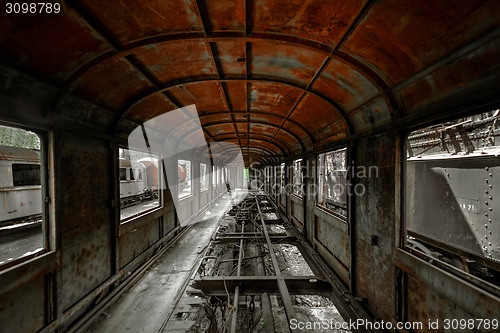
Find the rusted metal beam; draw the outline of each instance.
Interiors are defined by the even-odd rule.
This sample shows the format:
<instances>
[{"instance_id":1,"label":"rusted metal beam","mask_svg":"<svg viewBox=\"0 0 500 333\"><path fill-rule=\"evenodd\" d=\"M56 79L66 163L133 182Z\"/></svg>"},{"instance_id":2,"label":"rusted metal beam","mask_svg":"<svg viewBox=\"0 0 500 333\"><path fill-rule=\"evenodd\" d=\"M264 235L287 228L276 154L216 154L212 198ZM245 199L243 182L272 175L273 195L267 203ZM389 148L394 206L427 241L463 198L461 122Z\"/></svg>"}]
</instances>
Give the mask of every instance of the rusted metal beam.
<instances>
[{"instance_id":1,"label":"rusted metal beam","mask_svg":"<svg viewBox=\"0 0 500 333\"><path fill-rule=\"evenodd\" d=\"M239 291L240 295L255 295L265 293L276 295L280 295L283 287L292 294L301 295L323 294L332 291L332 285L322 278L317 276L215 276L211 277L201 277L194 281L193 288L202 290L205 295L222 296L227 296L227 291L231 292L235 287L239 286ZM279 280L283 283L280 289Z\"/></svg>"},{"instance_id":2,"label":"rusted metal beam","mask_svg":"<svg viewBox=\"0 0 500 333\"><path fill-rule=\"evenodd\" d=\"M272 138L269 140L268 145L270 144L271 140L273 140L280 130L282 130L283 126L285 123L285 122L289 120L289 118L295 110L297 106L302 100L306 94L304 91L294 104L293 106L287 115L283 120L277 131L273 134ZM314 141L312 136L308 136L310 137L312 142L314 142ZM304 148L303 151L305 151Z\"/></svg>"},{"instance_id":3,"label":"rusted metal beam","mask_svg":"<svg viewBox=\"0 0 500 333\"><path fill-rule=\"evenodd\" d=\"M294 133L285 129L280 129L284 132L288 134L295 139L297 144L299 144L303 152L307 151L306 150L304 144L303 144L301 139ZM230 122L225 121L223 122L218 122L206 124L202 126L204 129L208 127L214 126L218 126L224 124L230 124ZM279 128L276 124L269 123L262 121L250 121L252 122L251 123L258 124L262 124L270 127ZM180 138L181 141L193 133L194 129L193 131L187 132ZM241 120L237 121L233 123L250 123L250 122ZM210 138L214 140L216 143L216 141L211 135Z\"/></svg>"},{"instance_id":4,"label":"rusted metal beam","mask_svg":"<svg viewBox=\"0 0 500 333\"><path fill-rule=\"evenodd\" d=\"M70 5L89 25L93 29L102 36L102 38L112 46L115 50L120 51L122 47L117 38L101 23L99 21L89 10L78 1L74 0L66 0L65 3Z\"/></svg>"},{"instance_id":5,"label":"rusted metal beam","mask_svg":"<svg viewBox=\"0 0 500 333\"><path fill-rule=\"evenodd\" d=\"M272 245L262 214L259 203L256 197L255 201L257 205L258 212L261 222L262 228L266 241L273 266L276 278L277 284L288 321L297 320L296 314L290 296L288 287L285 281L281 275L281 272ZM296 329L290 329L293 333L301 331ZM313 279L308 282L317 282L317 279Z\"/></svg>"},{"instance_id":6,"label":"rusted metal beam","mask_svg":"<svg viewBox=\"0 0 500 333\"><path fill-rule=\"evenodd\" d=\"M247 112L250 112L251 100L249 95L251 91L251 83L255 82L274 83L278 83L298 89L303 92L316 96L324 100L334 108L343 118L346 122L346 117L347 113L341 106L330 98L318 92L310 91L294 83L282 81L274 78L262 79L241 78L221 79L210 79L205 77L203 78L190 78L179 80L175 82L170 82L158 91L164 93L174 87L181 85L185 86L191 84L211 82L216 82L220 83L227 82L247 82ZM146 96L142 96L139 99L135 97L131 98L124 110L119 113L124 117L134 106L151 95Z\"/></svg>"},{"instance_id":7,"label":"rusted metal beam","mask_svg":"<svg viewBox=\"0 0 500 333\"><path fill-rule=\"evenodd\" d=\"M271 236L270 238L273 244L288 244L297 240L294 236ZM248 240L249 238L244 236L236 237L237 236L234 236L230 237L220 237L214 240L216 243L221 244L235 243L239 242L239 240L243 239ZM260 241L265 239L265 238L261 236L259 237L252 237L251 240L256 240Z\"/></svg>"},{"instance_id":8,"label":"rusted metal beam","mask_svg":"<svg viewBox=\"0 0 500 333\"><path fill-rule=\"evenodd\" d=\"M236 133L236 135L232 134L233 133L230 133L226 134L219 135L215 138L213 138L219 141L223 141L231 139L238 139L238 140L242 137L244 137L240 134ZM287 145L281 140L274 138L272 141L272 143L281 149L284 153L288 154L289 151ZM253 138L262 140L266 140L273 137L271 135L267 135L264 133L252 133L248 136L251 140Z\"/></svg>"},{"instance_id":9,"label":"rusted metal beam","mask_svg":"<svg viewBox=\"0 0 500 333\"><path fill-rule=\"evenodd\" d=\"M297 122L291 119L287 119L283 116L278 114L262 111L255 110L251 112L251 116L256 116L254 115L263 116L270 116L283 119L296 126L300 128L308 137L312 138L312 133L304 125ZM210 112L210 114L202 115L199 116L201 121L204 117L206 117L211 116L219 114L225 114L228 112L224 111L217 111L213 112ZM245 111L233 111L231 112L235 115L242 114L247 114L247 112Z\"/></svg>"},{"instance_id":10,"label":"rusted metal beam","mask_svg":"<svg viewBox=\"0 0 500 333\"><path fill-rule=\"evenodd\" d=\"M245 0L245 28L244 32L246 38L247 37L252 33L253 19L254 11L253 0Z\"/></svg>"},{"instance_id":11,"label":"rusted metal beam","mask_svg":"<svg viewBox=\"0 0 500 333\"><path fill-rule=\"evenodd\" d=\"M204 29L206 36L210 36L212 32L212 28L210 22L210 20L207 7L206 2L205 0L196 0L197 7L198 9L198 13L201 19Z\"/></svg>"}]
</instances>

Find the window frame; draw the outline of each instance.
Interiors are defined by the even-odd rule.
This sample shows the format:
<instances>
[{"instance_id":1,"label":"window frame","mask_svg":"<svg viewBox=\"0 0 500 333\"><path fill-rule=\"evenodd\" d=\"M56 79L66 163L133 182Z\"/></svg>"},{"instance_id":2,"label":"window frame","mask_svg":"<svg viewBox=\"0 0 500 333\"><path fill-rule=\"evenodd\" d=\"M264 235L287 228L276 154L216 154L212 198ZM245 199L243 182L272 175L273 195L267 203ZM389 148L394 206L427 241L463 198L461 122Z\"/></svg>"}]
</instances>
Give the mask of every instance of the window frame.
<instances>
[{"instance_id":1,"label":"window frame","mask_svg":"<svg viewBox=\"0 0 500 333\"><path fill-rule=\"evenodd\" d=\"M31 186L40 186L41 206L42 249L24 256L18 257L0 264L0 273L14 267L20 267L30 261L30 267L35 264L29 260L43 261L47 254L53 253L57 250L55 214L54 199L55 195L54 178L54 172L53 133L47 129L33 128L13 123L6 123L0 122L0 125L7 127L20 129L34 133L38 136L40 143L39 156L40 154L40 185L28 185Z\"/></svg>"},{"instance_id":2,"label":"window frame","mask_svg":"<svg viewBox=\"0 0 500 333\"><path fill-rule=\"evenodd\" d=\"M477 262L500 272L500 264L496 261L483 257L473 255L466 251L463 251L447 244L443 241L429 239L424 235L418 238L409 235L408 229L409 223L409 209L407 201L409 182L409 168L408 163L410 158L415 157L412 149L409 145L409 137L416 132L431 128L435 129L439 126L456 127L445 123L452 122L456 122L460 124L462 118L466 118L479 116L481 121L485 113L495 111L495 110L484 111L464 114L453 117L449 117L417 126L409 127L402 131L400 135L401 140L400 151L401 169L400 188L401 212L400 235L398 247L403 251L427 261L433 266L443 269L462 280L468 282L497 296L500 296L500 284L492 284L483 278L472 274L468 271L463 270L447 261L429 254L427 250L422 249L418 245L413 247L409 245L408 238L411 237L428 249L443 254L462 258L464 261L477 260ZM437 154L432 158L419 158L418 162L432 161L435 162L441 160L447 159L447 156L438 156ZM490 267L486 261L495 263ZM474 147L474 150L479 150L479 147ZM450 167L440 166L445 169ZM500 126L496 125L498 129Z\"/></svg>"},{"instance_id":3,"label":"window frame","mask_svg":"<svg viewBox=\"0 0 500 333\"><path fill-rule=\"evenodd\" d=\"M303 194L303 190L304 178L302 164L304 159L300 158L298 159L293 160L292 165L292 193L290 193L296 196L296 197L303 198L304 192Z\"/></svg>"},{"instance_id":4,"label":"window frame","mask_svg":"<svg viewBox=\"0 0 500 333\"><path fill-rule=\"evenodd\" d=\"M317 207L324 210L328 213L340 218L346 222L348 219L348 207L349 203L348 188L349 184L348 147L344 146L339 148L322 153L317 155L317 172L316 170L318 192L316 202ZM344 172L346 175L340 177L344 182L335 182L333 186L334 187L340 184L343 190L339 197L344 199L344 203L334 200L330 197L325 197L324 193L327 168L327 155L344 152L345 169L333 169L332 171ZM329 182L333 184L333 181Z\"/></svg>"},{"instance_id":5,"label":"window frame","mask_svg":"<svg viewBox=\"0 0 500 333\"><path fill-rule=\"evenodd\" d=\"M205 191L207 191L209 188L209 177L207 177L208 173L207 172L208 168L207 163L200 162L200 192ZM205 171L206 172L202 173L202 165L206 166L205 167ZM201 181L204 180L204 182Z\"/></svg>"},{"instance_id":6,"label":"window frame","mask_svg":"<svg viewBox=\"0 0 500 333\"><path fill-rule=\"evenodd\" d=\"M186 173L186 182L189 182L189 193L187 193L181 196L181 192L185 190L183 189L182 191L178 191L177 195L177 199L180 201L190 197L193 196L193 183L192 181L193 169L192 167L193 163L191 160L178 158L180 159L177 159L177 163L178 167L180 165L180 161L184 161L186 163L183 165L187 165L189 162L189 167L185 169ZM179 183L177 183L178 185L179 187Z\"/></svg>"},{"instance_id":7,"label":"window frame","mask_svg":"<svg viewBox=\"0 0 500 333\"><path fill-rule=\"evenodd\" d=\"M120 145L116 150L118 155L116 155L118 168L117 174L118 198L118 206L119 212L118 217L120 225L125 224L139 218L156 212L162 208L164 204L163 201L163 195L162 191L163 185L163 159L161 155L151 151L146 151L134 148L132 149ZM158 184L156 184L158 205L150 208L145 209L126 217L122 218L122 210L128 208L130 206L121 207L121 181L129 185L138 183L147 180L146 173L147 173L146 168L144 170L132 165L123 167L120 166L120 160L126 160L123 156L127 156L124 151L133 152L132 154L143 155L140 159L147 158L157 159ZM125 170L125 179L122 179L122 169ZM131 156L129 152L129 161ZM133 163L139 163L138 160Z\"/></svg>"}]
</instances>

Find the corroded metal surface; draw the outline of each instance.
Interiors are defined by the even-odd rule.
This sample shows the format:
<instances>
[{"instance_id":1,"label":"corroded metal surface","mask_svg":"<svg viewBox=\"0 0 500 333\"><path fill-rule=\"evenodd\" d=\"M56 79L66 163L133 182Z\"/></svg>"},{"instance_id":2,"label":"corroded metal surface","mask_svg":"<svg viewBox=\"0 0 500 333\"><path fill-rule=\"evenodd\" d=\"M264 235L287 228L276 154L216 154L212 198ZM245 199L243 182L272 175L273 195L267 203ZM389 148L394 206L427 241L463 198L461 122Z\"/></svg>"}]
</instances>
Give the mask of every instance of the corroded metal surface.
<instances>
[{"instance_id":1,"label":"corroded metal surface","mask_svg":"<svg viewBox=\"0 0 500 333\"><path fill-rule=\"evenodd\" d=\"M271 145L280 146L277 159L301 155L317 147L324 147L350 136L386 126L397 118L423 110L429 112L461 104L495 99L499 89L490 88L500 74L498 66L500 3L494 0L432 2L416 5L411 1L380 1L360 0L338 1L270 0L225 2L202 0L101 1L65 1L62 13L41 15L1 15L0 20L0 61L55 85L59 92L47 98L53 107L50 111L66 115L70 92L108 111L111 115L80 110L81 123L98 124L119 138L125 138L135 127L166 112L194 103L200 116L218 115L201 121L208 141L232 140L242 147L246 162L263 161Z\"/></svg>"}]
</instances>

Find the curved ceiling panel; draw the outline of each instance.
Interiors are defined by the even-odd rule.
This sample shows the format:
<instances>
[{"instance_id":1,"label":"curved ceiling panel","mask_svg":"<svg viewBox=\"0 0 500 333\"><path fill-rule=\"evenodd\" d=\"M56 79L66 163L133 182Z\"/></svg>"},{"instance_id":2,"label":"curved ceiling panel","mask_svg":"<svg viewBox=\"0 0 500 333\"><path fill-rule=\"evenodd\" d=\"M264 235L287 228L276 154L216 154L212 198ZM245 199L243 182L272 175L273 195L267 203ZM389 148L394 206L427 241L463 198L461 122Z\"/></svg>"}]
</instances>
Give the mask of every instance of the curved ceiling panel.
<instances>
[{"instance_id":1,"label":"curved ceiling panel","mask_svg":"<svg viewBox=\"0 0 500 333\"><path fill-rule=\"evenodd\" d=\"M500 12L500 3L496 0L444 1L433 1L423 2L416 5L415 1L409 0L389 0L376 2L361 23L355 30L344 45L345 49L354 56L358 56L372 64L388 76L394 83L398 83L425 67L447 56L450 52L476 39L498 24Z\"/></svg>"},{"instance_id":2,"label":"curved ceiling panel","mask_svg":"<svg viewBox=\"0 0 500 333\"><path fill-rule=\"evenodd\" d=\"M352 111L380 93L376 86L372 82L353 67L346 64L341 60L333 58L316 80L312 86L312 90L330 98L340 105L347 113Z\"/></svg>"},{"instance_id":3,"label":"curved ceiling panel","mask_svg":"<svg viewBox=\"0 0 500 333\"><path fill-rule=\"evenodd\" d=\"M109 35L119 43L123 45L134 41L153 36L169 33L190 32L203 32L203 24L195 0L165 1L159 0L137 1L103 1L83 0L81 2L85 12L91 19L96 21L105 26Z\"/></svg>"},{"instance_id":4,"label":"curved ceiling panel","mask_svg":"<svg viewBox=\"0 0 500 333\"><path fill-rule=\"evenodd\" d=\"M159 84L163 84L177 81L188 78L202 79L205 78L217 78L217 70L213 60L210 48L209 43L197 40L190 40L188 41L175 41L145 46L135 50L134 55L141 67L144 67L150 75L154 77Z\"/></svg>"},{"instance_id":5,"label":"curved ceiling panel","mask_svg":"<svg viewBox=\"0 0 500 333\"><path fill-rule=\"evenodd\" d=\"M369 131L377 127L382 125L387 124L391 121L391 114L385 99L381 97L379 97L357 111L349 114L349 118L350 118L354 128L355 133Z\"/></svg>"},{"instance_id":6,"label":"curved ceiling panel","mask_svg":"<svg viewBox=\"0 0 500 333\"><path fill-rule=\"evenodd\" d=\"M177 109L177 106L162 93L156 93L148 96L132 106L128 111L126 115L127 118L135 122L140 123L147 121L167 112Z\"/></svg>"},{"instance_id":7,"label":"curved ceiling panel","mask_svg":"<svg viewBox=\"0 0 500 333\"><path fill-rule=\"evenodd\" d=\"M309 49L299 48L291 44L277 43L274 41L261 40L252 44L251 51L251 77L259 79L264 79L269 78L292 83L303 87L307 87L311 80L327 58L324 54Z\"/></svg>"},{"instance_id":8,"label":"curved ceiling panel","mask_svg":"<svg viewBox=\"0 0 500 333\"><path fill-rule=\"evenodd\" d=\"M287 116L298 101L302 94L302 91L294 87L278 83L266 82L252 82L250 85L250 110L269 111L274 114L277 114L283 116Z\"/></svg>"},{"instance_id":9,"label":"curved ceiling panel","mask_svg":"<svg viewBox=\"0 0 500 333\"><path fill-rule=\"evenodd\" d=\"M255 15L253 31L272 31L287 34L291 34L312 39L318 42L333 46L339 42L345 32L356 16L361 10L366 0L331 1L331 0L312 1L294 0L280 0L276 1L259 1L255 6Z\"/></svg>"},{"instance_id":10,"label":"curved ceiling panel","mask_svg":"<svg viewBox=\"0 0 500 333\"><path fill-rule=\"evenodd\" d=\"M277 162L277 157L290 158L327 146L352 134L376 129L403 115L414 116L415 112L476 103L492 103L495 90L488 87L498 79L498 44L494 40L499 37L500 5L499 0L437 1L416 2L408 0L348 0L344 1L312 0L209 1L205 0L133 0L83 1L67 0L62 14L2 16L0 20L0 61L52 84L58 93L48 97L49 113L70 113L71 92L102 108L107 122L102 131L122 139L135 130L142 134L141 124L145 124L153 140L181 139L186 147L204 140L228 140L242 147L246 161ZM78 119L90 119L89 123L102 124L90 108L75 107ZM178 117L167 122L160 120L170 113ZM253 139L266 146L258 149ZM458 97L450 104L453 95Z\"/></svg>"},{"instance_id":11,"label":"curved ceiling panel","mask_svg":"<svg viewBox=\"0 0 500 333\"><path fill-rule=\"evenodd\" d=\"M97 104L107 108L116 112L121 111L127 107L130 96L135 96L144 92L150 92L155 89L145 76L138 70L125 58L111 58L88 71L76 81L75 81L71 87L76 94L90 100L92 100ZM107 77L107 80L103 80L102 77Z\"/></svg>"},{"instance_id":12,"label":"curved ceiling panel","mask_svg":"<svg viewBox=\"0 0 500 333\"><path fill-rule=\"evenodd\" d=\"M290 119L294 120L296 123L305 124L306 126L312 133L313 138L316 142L320 140L321 130L343 118L339 111L326 101L315 95L307 93L297 106L294 112L290 115Z\"/></svg>"},{"instance_id":13,"label":"curved ceiling panel","mask_svg":"<svg viewBox=\"0 0 500 333\"><path fill-rule=\"evenodd\" d=\"M52 82L57 82L66 78L84 64L112 49L111 45L74 11L69 11L64 14L46 16L29 14L7 15L0 15L0 59L4 61L44 77ZM71 36L71 38L61 38L64 36Z\"/></svg>"},{"instance_id":14,"label":"curved ceiling panel","mask_svg":"<svg viewBox=\"0 0 500 333\"><path fill-rule=\"evenodd\" d=\"M195 104L200 115L206 112L220 111L223 110L229 111L226 99L224 95L224 92L220 83L212 81L206 82L198 82L176 86L168 89L167 91L171 99L174 99L176 104L180 106Z\"/></svg>"}]
</instances>

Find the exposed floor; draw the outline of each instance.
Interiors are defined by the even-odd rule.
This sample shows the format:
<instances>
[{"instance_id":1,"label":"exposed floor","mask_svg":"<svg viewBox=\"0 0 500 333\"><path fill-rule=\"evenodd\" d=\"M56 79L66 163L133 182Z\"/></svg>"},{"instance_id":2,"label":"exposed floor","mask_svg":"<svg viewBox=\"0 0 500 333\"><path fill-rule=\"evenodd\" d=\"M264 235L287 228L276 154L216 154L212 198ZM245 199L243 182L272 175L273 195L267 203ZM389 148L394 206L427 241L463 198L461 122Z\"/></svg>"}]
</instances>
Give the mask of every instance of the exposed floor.
<instances>
[{"instance_id":1,"label":"exposed floor","mask_svg":"<svg viewBox=\"0 0 500 333\"><path fill-rule=\"evenodd\" d=\"M290 231L290 226L277 216L270 204L254 193L250 194L245 191L237 191L226 195L168 250L159 259L142 278L99 316L87 329L86 333L123 332L188 332L192 333L211 332L290 332L289 313L300 322L317 325L301 332L350 332L340 329L334 329L330 324L346 322L327 295L330 287L313 287L319 285L324 286L323 277L316 266L313 270L301 252L299 243ZM272 239L272 247L275 258L272 259L256 221L261 216L263 225ZM280 279L294 290L279 291L260 278L271 280ZM230 280L242 277L237 309L233 304L235 292ZM224 287L220 293L217 281L223 278ZM257 202L262 203L263 214L256 207ZM253 235L245 240L240 240L243 235ZM239 204L245 196L249 199Z\"/></svg>"},{"instance_id":2,"label":"exposed floor","mask_svg":"<svg viewBox=\"0 0 500 333\"><path fill-rule=\"evenodd\" d=\"M174 309L176 302L182 294L191 275L210 240L215 228L226 210L230 209L231 203L230 197L226 195L210 210L210 214L205 214L193 227L178 240L176 244L163 255L144 276L117 301L102 313L100 317L86 330L90 333L128 332L160 332Z\"/></svg>"}]
</instances>

